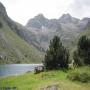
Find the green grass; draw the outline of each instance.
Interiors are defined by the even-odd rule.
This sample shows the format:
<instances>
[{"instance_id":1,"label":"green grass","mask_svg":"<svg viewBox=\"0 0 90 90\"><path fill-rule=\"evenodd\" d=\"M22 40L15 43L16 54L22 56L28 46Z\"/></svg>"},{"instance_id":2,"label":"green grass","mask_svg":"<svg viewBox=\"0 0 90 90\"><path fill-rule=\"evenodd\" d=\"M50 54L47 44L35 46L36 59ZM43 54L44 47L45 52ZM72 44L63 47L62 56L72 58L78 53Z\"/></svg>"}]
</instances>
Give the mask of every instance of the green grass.
<instances>
[{"instance_id":1,"label":"green grass","mask_svg":"<svg viewBox=\"0 0 90 90\"><path fill-rule=\"evenodd\" d=\"M90 73L90 67L80 67L82 68L78 68L71 70L70 70L66 72L59 70L53 71L43 72L39 74L34 74L33 72L31 73L27 73L23 75L17 76L4 77L0 78L0 85L1 87L5 87L9 86L11 87L15 86L19 89L17 90L40 90L42 88L46 87L50 85L57 84L59 89L60 90L90 90L90 83L83 83L76 81L70 81L67 77L67 75L71 72L75 71L82 72L86 71Z\"/></svg>"}]
</instances>

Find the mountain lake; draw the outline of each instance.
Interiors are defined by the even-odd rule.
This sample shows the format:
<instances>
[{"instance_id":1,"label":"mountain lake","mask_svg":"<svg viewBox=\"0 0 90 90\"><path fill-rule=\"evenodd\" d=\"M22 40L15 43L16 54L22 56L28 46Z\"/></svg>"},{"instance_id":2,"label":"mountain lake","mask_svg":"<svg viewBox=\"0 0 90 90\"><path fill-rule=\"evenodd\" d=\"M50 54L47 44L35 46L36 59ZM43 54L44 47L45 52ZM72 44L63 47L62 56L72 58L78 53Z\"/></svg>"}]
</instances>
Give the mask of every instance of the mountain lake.
<instances>
[{"instance_id":1,"label":"mountain lake","mask_svg":"<svg viewBox=\"0 0 90 90\"><path fill-rule=\"evenodd\" d=\"M7 76L18 75L25 74L23 73L34 71L34 68L38 66L41 66L43 64L6 64L4 65L0 65L0 77L3 76Z\"/></svg>"}]
</instances>

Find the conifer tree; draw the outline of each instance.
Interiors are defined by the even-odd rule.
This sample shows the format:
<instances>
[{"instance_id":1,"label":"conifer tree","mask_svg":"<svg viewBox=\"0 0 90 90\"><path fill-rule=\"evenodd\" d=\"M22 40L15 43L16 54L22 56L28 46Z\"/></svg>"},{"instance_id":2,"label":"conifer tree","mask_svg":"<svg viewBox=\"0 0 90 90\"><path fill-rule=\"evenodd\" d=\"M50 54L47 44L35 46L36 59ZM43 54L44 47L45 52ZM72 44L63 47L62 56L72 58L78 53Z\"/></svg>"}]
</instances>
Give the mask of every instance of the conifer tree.
<instances>
[{"instance_id":1,"label":"conifer tree","mask_svg":"<svg viewBox=\"0 0 90 90\"><path fill-rule=\"evenodd\" d=\"M57 36L55 36L50 42L49 48L46 52L45 58L43 64L44 62L44 65L47 70L56 69L64 68L68 68L69 58L69 52L62 44L59 37Z\"/></svg>"},{"instance_id":2,"label":"conifer tree","mask_svg":"<svg viewBox=\"0 0 90 90\"><path fill-rule=\"evenodd\" d=\"M90 65L90 39L85 36L84 36L80 37L80 38L78 42L77 51L74 52L74 58L75 62L78 66L85 65ZM75 52L76 52L76 53L75 54ZM76 58L75 59L75 57L76 57Z\"/></svg>"}]
</instances>

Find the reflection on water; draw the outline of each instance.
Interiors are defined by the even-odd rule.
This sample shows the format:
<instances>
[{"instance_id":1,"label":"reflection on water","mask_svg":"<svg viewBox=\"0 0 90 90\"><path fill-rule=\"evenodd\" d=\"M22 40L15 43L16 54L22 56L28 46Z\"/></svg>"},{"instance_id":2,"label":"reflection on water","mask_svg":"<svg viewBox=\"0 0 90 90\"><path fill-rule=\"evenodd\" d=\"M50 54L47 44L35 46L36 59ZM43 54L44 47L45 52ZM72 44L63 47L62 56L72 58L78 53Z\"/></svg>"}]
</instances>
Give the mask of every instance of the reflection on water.
<instances>
[{"instance_id":1,"label":"reflection on water","mask_svg":"<svg viewBox=\"0 0 90 90\"><path fill-rule=\"evenodd\" d=\"M5 65L0 65L0 76L6 76L13 75L17 75L22 74L29 71L33 71L36 66L39 66L43 64L7 64Z\"/></svg>"}]
</instances>

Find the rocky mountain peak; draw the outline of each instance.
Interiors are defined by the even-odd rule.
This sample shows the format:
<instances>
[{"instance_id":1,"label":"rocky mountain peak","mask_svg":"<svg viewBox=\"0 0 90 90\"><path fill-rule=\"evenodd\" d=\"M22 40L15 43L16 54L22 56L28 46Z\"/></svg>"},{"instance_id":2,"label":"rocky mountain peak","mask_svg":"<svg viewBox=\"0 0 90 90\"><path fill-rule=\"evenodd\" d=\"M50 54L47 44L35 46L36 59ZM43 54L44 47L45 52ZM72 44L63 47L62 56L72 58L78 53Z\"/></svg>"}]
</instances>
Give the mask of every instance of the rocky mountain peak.
<instances>
[{"instance_id":1,"label":"rocky mountain peak","mask_svg":"<svg viewBox=\"0 0 90 90\"><path fill-rule=\"evenodd\" d=\"M59 22L62 23L76 23L80 20L78 19L73 17L69 14L64 14L59 18Z\"/></svg>"},{"instance_id":2,"label":"rocky mountain peak","mask_svg":"<svg viewBox=\"0 0 90 90\"><path fill-rule=\"evenodd\" d=\"M40 29L42 26L47 26L47 25L49 21L47 18L45 18L43 14L38 14L38 15L31 19L30 19L26 25L28 27L32 27Z\"/></svg>"},{"instance_id":3,"label":"rocky mountain peak","mask_svg":"<svg viewBox=\"0 0 90 90\"><path fill-rule=\"evenodd\" d=\"M88 23L90 20L90 18L86 17L82 19L82 21Z\"/></svg>"},{"instance_id":4,"label":"rocky mountain peak","mask_svg":"<svg viewBox=\"0 0 90 90\"><path fill-rule=\"evenodd\" d=\"M73 17L71 15L67 13L68 14L64 14L60 17L64 19L69 19Z\"/></svg>"},{"instance_id":5,"label":"rocky mountain peak","mask_svg":"<svg viewBox=\"0 0 90 90\"><path fill-rule=\"evenodd\" d=\"M59 19L60 22L64 22L68 20L69 22L72 18L70 14L63 14Z\"/></svg>"},{"instance_id":6,"label":"rocky mountain peak","mask_svg":"<svg viewBox=\"0 0 90 90\"><path fill-rule=\"evenodd\" d=\"M4 16L7 15L6 10L3 4L0 2L0 15Z\"/></svg>"},{"instance_id":7,"label":"rocky mountain peak","mask_svg":"<svg viewBox=\"0 0 90 90\"><path fill-rule=\"evenodd\" d=\"M87 30L89 28L90 30L90 21L89 19L86 26Z\"/></svg>"},{"instance_id":8,"label":"rocky mountain peak","mask_svg":"<svg viewBox=\"0 0 90 90\"><path fill-rule=\"evenodd\" d=\"M35 17L36 19L40 19L45 18L43 14L39 13L41 14L39 14L36 16Z\"/></svg>"}]
</instances>

